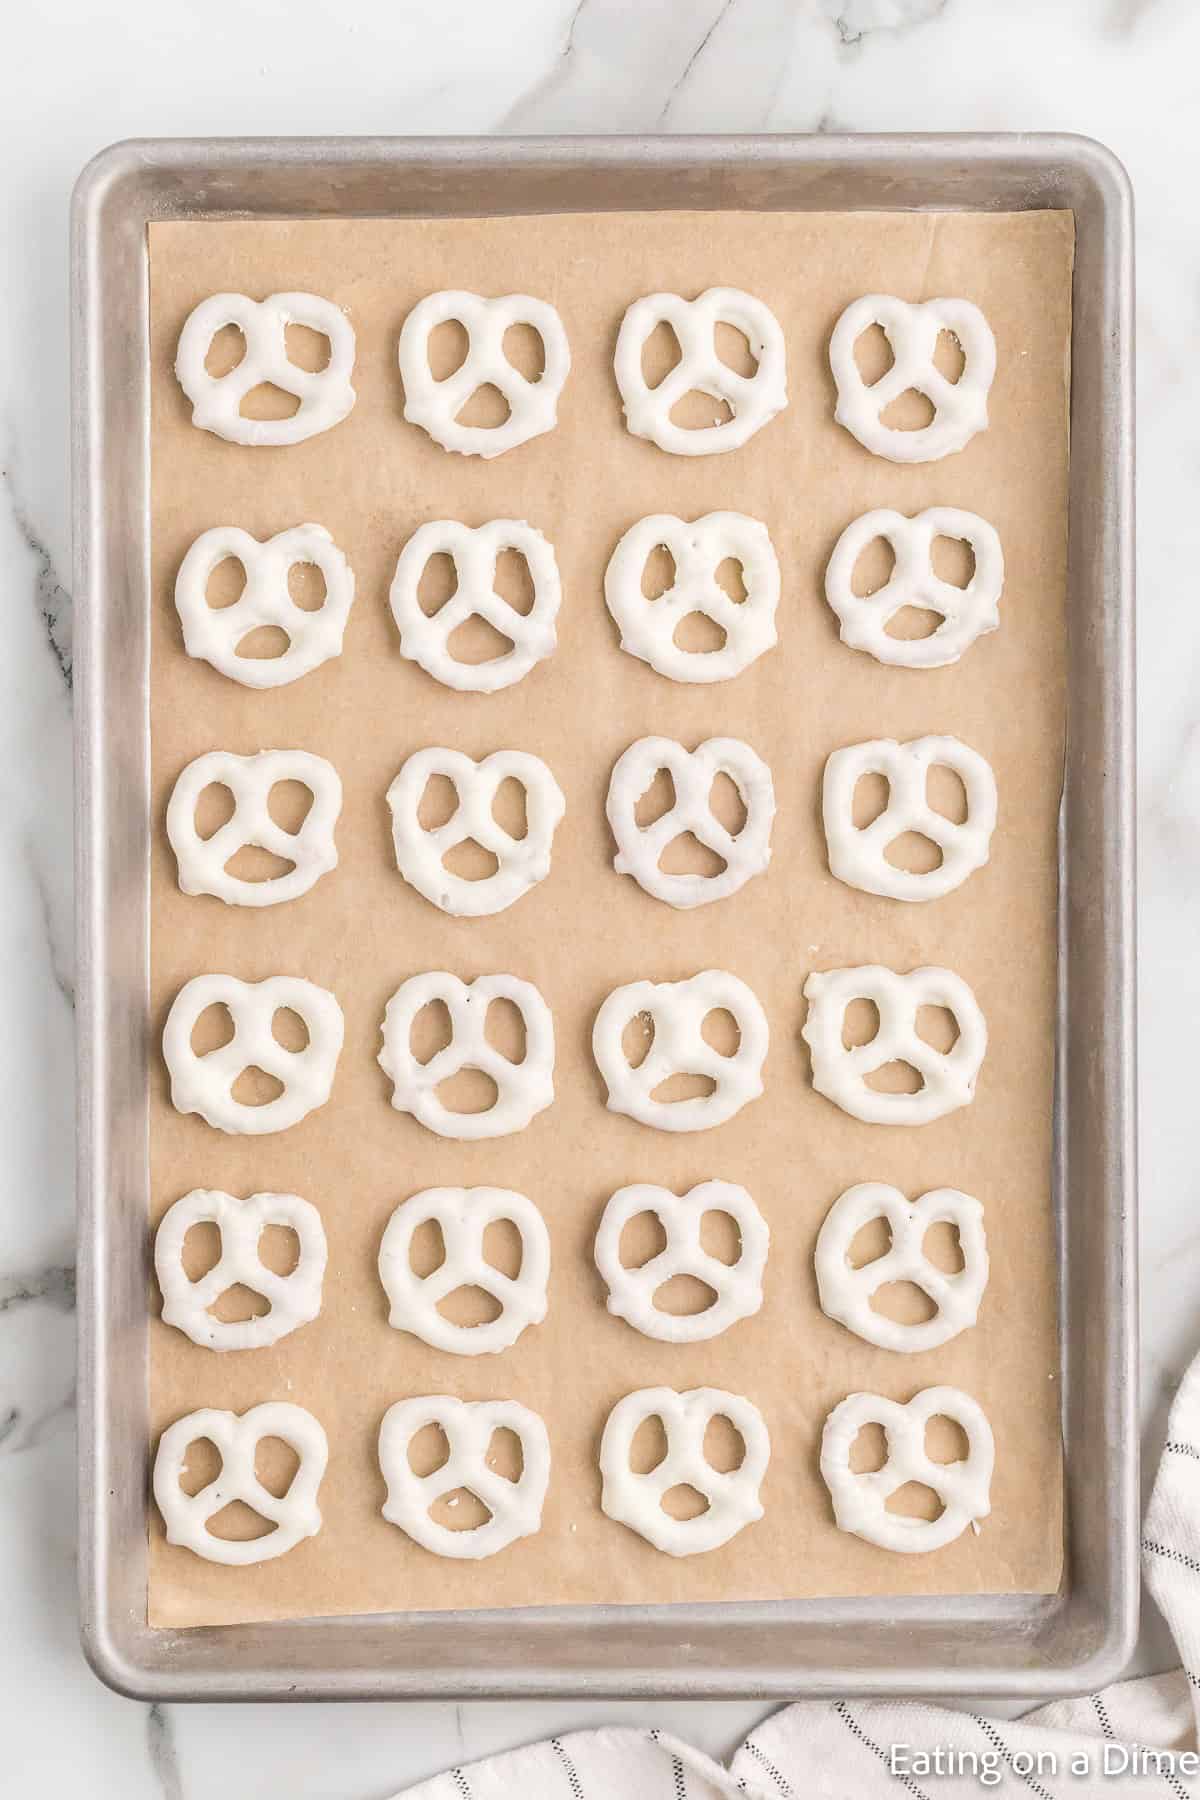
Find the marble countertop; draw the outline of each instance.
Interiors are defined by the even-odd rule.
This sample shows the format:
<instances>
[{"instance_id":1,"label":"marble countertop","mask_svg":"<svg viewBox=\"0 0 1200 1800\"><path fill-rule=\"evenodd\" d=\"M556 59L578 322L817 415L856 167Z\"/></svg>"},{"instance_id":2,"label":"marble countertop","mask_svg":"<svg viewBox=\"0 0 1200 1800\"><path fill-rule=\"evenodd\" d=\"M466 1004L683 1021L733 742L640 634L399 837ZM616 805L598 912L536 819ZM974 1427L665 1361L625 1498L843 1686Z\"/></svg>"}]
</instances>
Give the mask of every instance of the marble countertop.
<instances>
[{"instance_id":1,"label":"marble countertop","mask_svg":"<svg viewBox=\"0 0 1200 1800\"><path fill-rule=\"evenodd\" d=\"M102 10L79 0L43 0L8 17L0 137L7 174L0 191L0 569L7 632L0 668L0 965L8 1023L0 1039L0 1108L5 1154L0 1249L0 1763L28 1792L162 1800L271 1793L377 1800L425 1774L529 1738L603 1721L652 1723L723 1755L764 1710L749 1704L519 1704L152 1708L112 1696L82 1664L75 1625L72 1110L71 643L66 206L75 175L96 149L123 136L591 131L1068 130L1101 138L1125 161L1137 190L1139 259L1142 1215L1143 1219L1143 1406L1148 1462L1156 1460L1168 1400L1200 1337L1200 1179L1189 1133L1195 1111L1193 1001L1200 1010L1200 959L1193 901L1200 875L1200 625L1191 586L1200 556L1200 384L1189 363L1200 288L1200 225L1191 184L1200 82L1200 12L1186 0L636 0L295 0L246 0L232 12L138 0ZM1138 1659L1144 1669L1174 1661L1162 1629L1148 1619Z\"/></svg>"}]
</instances>

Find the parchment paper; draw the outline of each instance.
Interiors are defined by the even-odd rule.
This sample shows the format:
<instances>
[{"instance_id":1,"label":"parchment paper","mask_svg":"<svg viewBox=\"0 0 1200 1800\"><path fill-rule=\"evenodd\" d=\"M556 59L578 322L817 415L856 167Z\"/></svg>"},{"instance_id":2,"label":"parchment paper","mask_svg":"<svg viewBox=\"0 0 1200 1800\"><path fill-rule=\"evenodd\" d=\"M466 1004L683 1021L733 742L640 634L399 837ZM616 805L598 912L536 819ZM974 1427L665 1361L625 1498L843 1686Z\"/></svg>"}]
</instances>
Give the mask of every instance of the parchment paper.
<instances>
[{"instance_id":1,"label":"parchment paper","mask_svg":"<svg viewBox=\"0 0 1200 1800\"><path fill-rule=\"evenodd\" d=\"M153 1019L155 1042L178 987L201 972L304 975L339 996L348 1029L331 1101L291 1131L263 1138L226 1136L171 1110L161 1058L154 1057L151 1152L154 1218L193 1186L296 1191L321 1209L331 1251L320 1320L269 1349L216 1356L160 1324L152 1332L152 1428L202 1404L237 1408L280 1397L312 1409L331 1438L320 1536L261 1567L226 1569L167 1545L152 1507L150 1623L184 1625L378 1610L1055 1589L1061 1570L1061 1466L1050 1174L1056 893L1055 834L1062 756L1071 215L753 215L731 212L428 221L168 223L151 226L153 401ZM502 969L534 981L552 1008L558 1036L555 1104L520 1135L478 1144L443 1141L393 1109L376 1056L385 1001L408 975L442 967L467 978ZM990 865L945 900L914 907L854 892L829 876L818 815L819 774L831 749L873 737L954 732L992 761L1002 802ZM601 595L604 566L621 532L652 510L691 516L729 507L766 521L784 568L779 646L733 682L678 686L622 652ZM808 971L878 960L899 969L943 963L971 982L991 1038L974 1106L920 1129L855 1122L812 1091L801 1028ZM399 549L423 520L527 517L553 541L565 585L557 654L496 696L455 694L401 658L385 596ZM905 1357L869 1347L819 1312L810 1253L823 1216L845 1186L873 1178L915 1193L954 1184L983 1200L993 1268L978 1327L937 1351ZM543 1210L554 1244L549 1318L500 1357L456 1358L389 1328L375 1261L384 1224L399 1201L428 1186L485 1183L521 1189ZM625 432L611 366L616 329L632 299L662 288L691 296L714 283L744 286L773 308L788 342L789 409L736 453L693 460L668 456ZM746 738L773 768L779 806L770 873L720 905L677 914L614 873L603 799L614 759L649 731L695 743L714 733ZM998 1447L991 1519L932 1556L892 1555L836 1531L816 1460L823 1418L845 1393L865 1388L899 1399L943 1381L966 1388L989 1414ZM432 908L395 871L384 792L409 753L442 743L477 756L506 745L541 755L568 797L550 879L499 917L457 921ZM1000 629L942 671L891 670L840 645L820 581L841 528L874 505L910 513L935 502L979 511L999 529L1008 568ZM555 1459L542 1532L479 1564L436 1559L382 1519L375 1438L394 1399L441 1391L469 1399L513 1396L545 1417ZM988 316L1000 350L989 431L943 462L903 468L871 456L835 424L825 346L842 307L866 292L970 296ZM341 427L293 448L243 449L195 429L171 368L180 327L200 298L228 291L313 290L344 306L357 334L356 409ZM171 594L180 559L201 530L234 522L260 537L310 519L328 527L357 572L357 596L341 657L280 691L251 692L185 655ZM161 821L176 775L199 752L291 746L329 757L345 782L338 869L297 902L257 912L180 894ZM716 1553L675 1561L601 1514L596 1453L607 1410L632 1388L722 1386L757 1403L773 1438L762 1519ZM410 306L432 290L542 295L560 310L574 357L555 432L491 462L448 455L403 420L396 337ZM763 1311L710 1343L674 1347L644 1338L606 1313L590 1246L606 1198L633 1180L684 1188L712 1176L745 1184L768 1217L772 1238ZM642 977L676 980L715 964L752 986L771 1021L765 1096L708 1134L662 1134L608 1112L588 1043L595 1010L613 986Z\"/></svg>"}]
</instances>

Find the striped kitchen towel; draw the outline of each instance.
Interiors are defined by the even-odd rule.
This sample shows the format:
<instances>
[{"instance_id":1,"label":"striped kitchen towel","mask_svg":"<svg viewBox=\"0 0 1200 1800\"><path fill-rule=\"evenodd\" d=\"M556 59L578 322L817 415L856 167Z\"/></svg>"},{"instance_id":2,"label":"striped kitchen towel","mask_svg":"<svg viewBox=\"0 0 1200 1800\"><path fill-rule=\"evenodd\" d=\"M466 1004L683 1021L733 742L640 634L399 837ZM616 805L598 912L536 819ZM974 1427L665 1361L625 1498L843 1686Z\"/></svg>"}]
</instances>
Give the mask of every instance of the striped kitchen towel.
<instances>
[{"instance_id":1,"label":"striped kitchen towel","mask_svg":"<svg viewBox=\"0 0 1200 1800\"><path fill-rule=\"evenodd\" d=\"M907 1701L798 1703L769 1716L723 1766L663 1732L613 1728L567 1735L450 1771L407 1791L402 1800L746 1800L872 1800L979 1800L986 1795L1062 1800L1102 1794L1106 1800L1145 1800L1148 1795L1200 1800L1200 1757L1197 1753L1197 1703L1200 1698L1200 1357L1186 1375L1171 1410L1168 1437L1147 1514L1142 1545L1144 1579L1173 1633L1184 1666L1169 1673L1116 1684L1100 1693L1050 1704L1014 1722Z\"/></svg>"}]
</instances>

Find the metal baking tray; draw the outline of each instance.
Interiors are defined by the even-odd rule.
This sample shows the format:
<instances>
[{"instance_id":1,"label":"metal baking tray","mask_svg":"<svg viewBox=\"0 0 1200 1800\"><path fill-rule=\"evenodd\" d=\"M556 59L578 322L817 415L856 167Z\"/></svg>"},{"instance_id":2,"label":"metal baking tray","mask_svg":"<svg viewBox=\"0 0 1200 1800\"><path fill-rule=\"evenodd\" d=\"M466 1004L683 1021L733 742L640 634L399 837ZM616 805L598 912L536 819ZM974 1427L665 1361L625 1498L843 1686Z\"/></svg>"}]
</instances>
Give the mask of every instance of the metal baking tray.
<instances>
[{"instance_id":1,"label":"metal baking tray","mask_svg":"<svg viewBox=\"0 0 1200 1800\"><path fill-rule=\"evenodd\" d=\"M158 1700L572 1695L793 1696L926 1693L1049 1696L1099 1686L1122 1670L1135 1636L1138 1597L1134 1076L1133 356L1131 195L1122 167L1096 143L1070 136L831 136L143 141L108 148L80 176L72 218L79 972L79 1314L80 1570L83 1649L102 1680L127 1694ZM911 1598L363 1616L184 1630L147 1627L148 858L150 841L148 708L149 506L148 221L162 219L516 214L667 208L993 210L1072 208L1076 221L1069 525L1069 733L1063 813L1056 1199L1061 1247L1068 1554L1061 1592L1051 1597Z\"/></svg>"}]
</instances>

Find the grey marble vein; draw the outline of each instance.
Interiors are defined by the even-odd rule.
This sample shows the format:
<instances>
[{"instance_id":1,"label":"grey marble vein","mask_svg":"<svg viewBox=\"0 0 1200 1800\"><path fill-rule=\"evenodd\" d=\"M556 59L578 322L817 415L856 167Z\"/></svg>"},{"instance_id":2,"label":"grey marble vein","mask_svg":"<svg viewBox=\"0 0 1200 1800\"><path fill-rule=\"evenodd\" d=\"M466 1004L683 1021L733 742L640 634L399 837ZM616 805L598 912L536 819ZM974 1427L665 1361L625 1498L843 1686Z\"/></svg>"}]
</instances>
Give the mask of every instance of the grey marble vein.
<instances>
[{"instance_id":1,"label":"grey marble vein","mask_svg":"<svg viewBox=\"0 0 1200 1800\"><path fill-rule=\"evenodd\" d=\"M151 1768L164 1800L183 1800L184 1794L183 1778L171 1715L165 1706L155 1702L147 1708L146 1727L147 1747Z\"/></svg>"},{"instance_id":2,"label":"grey marble vein","mask_svg":"<svg viewBox=\"0 0 1200 1800\"><path fill-rule=\"evenodd\" d=\"M44 1302L64 1312L73 1310L76 1303L76 1273L72 1265L56 1265L43 1268L26 1275L0 1276L0 1316L23 1305Z\"/></svg>"},{"instance_id":3,"label":"grey marble vein","mask_svg":"<svg viewBox=\"0 0 1200 1800\"><path fill-rule=\"evenodd\" d=\"M36 845L30 843L28 858L40 904L52 978L67 1005L73 1010L75 1005L75 986L73 945L68 936L65 940L53 892Z\"/></svg>"},{"instance_id":4,"label":"grey marble vein","mask_svg":"<svg viewBox=\"0 0 1200 1800\"><path fill-rule=\"evenodd\" d=\"M73 607L71 595L59 580L51 553L34 526L18 494L11 468L0 470L13 519L19 533L36 562L35 599L45 627L47 640L68 689L73 683Z\"/></svg>"},{"instance_id":5,"label":"grey marble vein","mask_svg":"<svg viewBox=\"0 0 1200 1800\"><path fill-rule=\"evenodd\" d=\"M661 128L667 123L672 107L684 89L696 65L720 26L730 12L736 0L723 0L721 7L689 57L683 69L671 88L656 120L656 127Z\"/></svg>"},{"instance_id":6,"label":"grey marble vein","mask_svg":"<svg viewBox=\"0 0 1200 1800\"><path fill-rule=\"evenodd\" d=\"M822 0L822 10L836 31L842 47L854 50L860 49L865 39L877 32L903 32L917 25L928 23L945 12L949 0Z\"/></svg>"}]
</instances>

